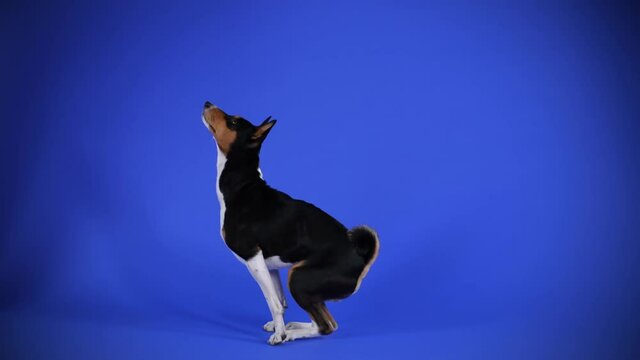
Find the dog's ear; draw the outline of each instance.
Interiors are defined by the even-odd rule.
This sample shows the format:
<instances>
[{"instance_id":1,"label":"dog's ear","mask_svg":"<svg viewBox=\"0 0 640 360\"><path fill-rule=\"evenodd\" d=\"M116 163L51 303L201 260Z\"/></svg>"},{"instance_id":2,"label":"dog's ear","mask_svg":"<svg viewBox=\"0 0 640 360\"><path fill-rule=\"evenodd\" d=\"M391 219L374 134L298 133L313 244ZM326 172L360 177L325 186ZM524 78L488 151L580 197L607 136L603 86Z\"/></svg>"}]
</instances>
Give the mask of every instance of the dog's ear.
<instances>
[{"instance_id":1,"label":"dog's ear","mask_svg":"<svg viewBox=\"0 0 640 360\"><path fill-rule=\"evenodd\" d=\"M251 138L255 141L260 142L264 141L264 140L274 125L275 125L276 121L275 119L271 120L271 116L270 116L262 122L256 129Z\"/></svg>"}]
</instances>

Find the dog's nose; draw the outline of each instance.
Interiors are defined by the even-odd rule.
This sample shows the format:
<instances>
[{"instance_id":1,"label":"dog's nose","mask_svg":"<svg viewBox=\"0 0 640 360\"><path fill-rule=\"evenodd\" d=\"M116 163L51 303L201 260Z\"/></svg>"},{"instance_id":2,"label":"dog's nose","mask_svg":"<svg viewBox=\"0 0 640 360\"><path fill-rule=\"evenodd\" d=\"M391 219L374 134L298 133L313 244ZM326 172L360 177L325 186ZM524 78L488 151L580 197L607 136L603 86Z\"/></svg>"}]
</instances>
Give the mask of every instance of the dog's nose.
<instances>
[{"instance_id":1,"label":"dog's nose","mask_svg":"<svg viewBox=\"0 0 640 360\"><path fill-rule=\"evenodd\" d=\"M207 109L211 107L215 107L214 106L211 102L207 101L204 104L204 108Z\"/></svg>"}]
</instances>

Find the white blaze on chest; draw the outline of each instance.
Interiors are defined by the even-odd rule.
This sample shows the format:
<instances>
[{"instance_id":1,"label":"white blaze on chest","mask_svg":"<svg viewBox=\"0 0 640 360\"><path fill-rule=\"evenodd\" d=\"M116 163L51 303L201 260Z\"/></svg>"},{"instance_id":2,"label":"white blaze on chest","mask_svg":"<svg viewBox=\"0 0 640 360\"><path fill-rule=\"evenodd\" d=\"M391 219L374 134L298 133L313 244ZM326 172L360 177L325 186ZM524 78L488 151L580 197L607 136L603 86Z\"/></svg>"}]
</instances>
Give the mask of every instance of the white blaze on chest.
<instances>
[{"instance_id":1,"label":"white blaze on chest","mask_svg":"<svg viewBox=\"0 0 640 360\"><path fill-rule=\"evenodd\" d=\"M221 151L219 147L216 146L218 154L217 155L217 168L216 187L216 191L220 206L220 225L221 235L224 240L224 236L222 231L224 224L224 219L226 208L225 201L220 189L220 178L225 166L227 160L225 154Z\"/></svg>"}]
</instances>

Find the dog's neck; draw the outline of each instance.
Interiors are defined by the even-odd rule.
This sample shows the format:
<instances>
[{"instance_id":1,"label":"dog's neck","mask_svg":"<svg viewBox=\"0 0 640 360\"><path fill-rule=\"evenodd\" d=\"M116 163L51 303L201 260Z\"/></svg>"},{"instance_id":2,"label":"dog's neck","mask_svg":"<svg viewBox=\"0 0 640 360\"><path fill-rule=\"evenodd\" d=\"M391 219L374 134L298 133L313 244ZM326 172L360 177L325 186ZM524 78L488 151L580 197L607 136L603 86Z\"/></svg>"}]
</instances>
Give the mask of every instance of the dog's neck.
<instances>
[{"instance_id":1,"label":"dog's neck","mask_svg":"<svg viewBox=\"0 0 640 360\"><path fill-rule=\"evenodd\" d=\"M227 161L227 157L226 156L218 146L216 146L217 152L217 175L218 191L219 189L219 181L223 170Z\"/></svg>"},{"instance_id":2,"label":"dog's neck","mask_svg":"<svg viewBox=\"0 0 640 360\"><path fill-rule=\"evenodd\" d=\"M220 189L220 181L221 175L225 167L227 159L225 155L218 146L216 146L217 150L217 168L216 187L216 191L220 206L220 224L221 232L224 225L224 221L226 210L226 206L223 195Z\"/></svg>"},{"instance_id":3,"label":"dog's neck","mask_svg":"<svg viewBox=\"0 0 640 360\"><path fill-rule=\"evenodd\" d=\"M217 193L221 208L221 227L224 219L224 210L226 210L226 205L237 192L246 186L255 183L264 183L262 171L258 166L259 160L258 156L231 155L229 158L217 147L218 154L217 161Z\"/></svg>"}]
</instances>

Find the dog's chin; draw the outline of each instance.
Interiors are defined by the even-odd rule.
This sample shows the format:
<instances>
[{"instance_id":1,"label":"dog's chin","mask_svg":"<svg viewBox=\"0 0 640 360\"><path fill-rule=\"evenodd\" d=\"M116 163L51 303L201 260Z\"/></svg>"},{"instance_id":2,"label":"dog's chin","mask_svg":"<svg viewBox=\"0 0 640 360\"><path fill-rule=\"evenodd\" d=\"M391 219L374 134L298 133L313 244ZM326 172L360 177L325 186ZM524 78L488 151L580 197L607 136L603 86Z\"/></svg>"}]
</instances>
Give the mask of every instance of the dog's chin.
<instances>
[{"instance_id":1,"label":"dog's chin","mask_svg":"<svg viewBox=\"0 0 640 360\"><path fill-rule=\"evenodd\" d=\"M212 134L215 134L215 130L213 126L208 123L203 115L201 118L204 125L209 129Z\"/></svg>"}]
</instances>

